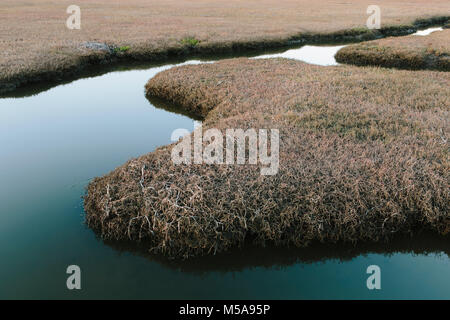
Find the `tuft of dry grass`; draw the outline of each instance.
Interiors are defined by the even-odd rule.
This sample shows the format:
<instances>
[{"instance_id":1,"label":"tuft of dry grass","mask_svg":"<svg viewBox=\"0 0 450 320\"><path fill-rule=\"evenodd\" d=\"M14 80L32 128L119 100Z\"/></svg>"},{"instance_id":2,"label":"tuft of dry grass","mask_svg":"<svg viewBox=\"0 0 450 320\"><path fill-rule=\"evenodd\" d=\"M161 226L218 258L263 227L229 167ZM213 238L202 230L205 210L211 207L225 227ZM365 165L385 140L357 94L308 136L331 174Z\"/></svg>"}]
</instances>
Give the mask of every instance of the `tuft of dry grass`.
<instances>
[{"instance_id":1,"label":"tuft of dry grass","mask_svg":"<svg viewBox=\"0 0 450 320\"><path fill-rule=\"evenodd\" d=\"M86 223L105 239L140 241L150 250L174 258L185 258L224 251L249 241L259 245L265 244L307 246L316 240L321 243L380 241L391 239L394 235L414 233L425 228L437 234L448 234L450 230L449 148L450 74L428 71L409 71L349 66L321 67L285 59L231 59L212 64L177 67L156 75L146 86L147 94L169 100L204 118L203 130L213 127L223 131L228 128L267 128L280 130L280 169L276 176L260 176L259 165L173 165L170 154L173 144L129 161L106 176L94 179L89 185L85 199Z\"/></svg>"},{"instance_id":2,"label":"tuft of dry grass","mask_svg":"<svg viewBox=\"0 0 450 320\"><path fill-rule=\"evenodd\" d=\"M450 71L450 30L446 29L442 31L438 31L426 36L417 36L413 35L397 38L388 38L374 41L370 41L348 46L343 48L337 53L335 57L338 62L352 64L361 66L366 65L407 69L428 69L435 70Z\"/></svg>"},{"instance_id":3,"label":"tuft of dry grass","mask_svg":"<svg viewBox=\"0 0 450 320\"><path fill-rule=\"evenodd\" d=\"M93 65L109 64L120 59L147 60L161 60L171 56L183 56L192 54L230 52L267 47L278 47L296 43L324 41L367 40L379 36L411 33L419 27L435 23L444 23L449 19L450 5L447 0L411 0L406 4L401 0L387 0L379 2L382 9L382 30L373 32L365 28L367 6L373 4L371 0L351 0L344 2L329 0L311 2L310 0L249 0L244 2L239 0L124 0L120 1L100 0L78 0L76 4L81 8L81 30L70 30L66 28L66 8L74 3L68 0L35 0L31 2L12 0L2 0L0 4L0 32L1 36L0 65L0 93L13 90L30 82L68 78ZM97 42L109 45L111 53L85 48L85 42ZM114 50L128 47L126 51Z\"/></svg>"}]
</instances>

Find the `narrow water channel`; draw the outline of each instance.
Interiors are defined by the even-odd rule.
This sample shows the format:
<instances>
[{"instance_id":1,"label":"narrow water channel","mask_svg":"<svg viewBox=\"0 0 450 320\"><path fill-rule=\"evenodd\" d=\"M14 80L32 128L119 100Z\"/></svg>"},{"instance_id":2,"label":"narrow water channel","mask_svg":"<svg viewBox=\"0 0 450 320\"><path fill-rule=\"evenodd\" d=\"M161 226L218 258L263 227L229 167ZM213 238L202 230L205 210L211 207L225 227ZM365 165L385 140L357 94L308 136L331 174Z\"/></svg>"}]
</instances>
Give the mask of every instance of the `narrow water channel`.
<instances>
[{"instance_id":1,"label":"narrow water channel","mask_svg":"<svg viewBox=\"0 0 450 320\"><path fill-rule=\"evenodd\" d=\"M379 298L450 298L450 247L448 242L425 235L413 240L404 238L386 246L332 248L320 246L302 250L281 248L244 248L215 256L195 259L184 262L169 261L161 257L147 255L136 248L112 243L105 243L83 224L84 216L81 198L90 179L107 173L131 158L147 153L162 145L168 144L173 130L177 128L193 129L195 120L174 111L173 106L146 99L143 88L145 83L157 73L174 65L167 65L134 70L117 71L94 77L82 79L48 89L0 99L0 285L0 298L126 298L173 299L250 298L254 299ZM334 56L340 46L324 47L306 46L274 55L265 55L257 58L280 56L323 65L335 65ZM82 291L70 291L66 289L66 267L73 264L80 266L82 271ZM366 268L374 263L382 269L382 291L369 291L366 286Z\"/></svg>"},{"instance_id":2,"label":"narrow water channel","mask_svg":"<svg viewBox=\"0 0 450 320\"><path fill-rule=\"evenodd\" d=\"M429 35L434 32L438 31L442 31L444 29L441 27L436 27L434 28L429 28L424 30L420 30L414 33L413 34L413 35L420 36L425 36Z\"/></svg>"}]
</instances>

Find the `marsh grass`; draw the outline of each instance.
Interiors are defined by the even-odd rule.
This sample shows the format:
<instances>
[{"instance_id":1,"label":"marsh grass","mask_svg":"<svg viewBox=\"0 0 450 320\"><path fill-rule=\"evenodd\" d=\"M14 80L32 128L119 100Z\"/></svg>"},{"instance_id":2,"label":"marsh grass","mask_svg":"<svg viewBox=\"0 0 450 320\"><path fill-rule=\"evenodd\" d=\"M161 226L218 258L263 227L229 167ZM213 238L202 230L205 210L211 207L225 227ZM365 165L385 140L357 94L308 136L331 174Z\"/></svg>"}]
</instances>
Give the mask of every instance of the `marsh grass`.
<instances>
[{"instance_id":1,"label":"marsh grass","mask_svg":"<svg viewBox=\"0 0 450 320\"><path fill-rule=\"evenodd\" d=\"M258 165L173 165L170 156L172 145L162 147L151 153L129 161L106 176L95 179L89 184L85 201L86 223L105 239L145 242L148 249L175 259L217 253L250 242L262 246L268 244L304 247L314 242L329 243L381 242L401 234L414 234L424 229L443 235L450 233L450 213L448 138L449 134L450 74L428 71L407 71L349 66L321 67L285 59L231 59L212 64L178 67L160 73L147 83L147 94L166 99L203 118L203 129L213 128L276 128L280 130L280 170L276 176L261 176Z\"/></svg>"},{"instance_id":2,"label":"marsh grass","mask_svg":"<svg viewBox=\"0 0 450 320\"><path fill-rule=\"evenodd\" d=\"M438 17L450 10L448 0L411 0L406 6L403 0L394 0L383 3L383 29L375 31L365 29L367 6L373 3L369 0L351 0L346 2L298 0L250 0L245 2L234 0L229 1L211 0L206 6L202 1L180 0L173 1L161 0L133 0L112 2L108 0L80 0L76 3L82 10L81 30L70 30L65 28L67 1L35 0L32 6L27 2L19 2L15 0L2 0L0 4L1 17L0 22L1 37L0 42L0 94L34 82L69 78L95 65L104 65L131 60L158 61L200 53L205 54L233 53L255 49L281 47L293 44L371 40L380 36L405 34L413 32L420 26L437 23L445 23L448 17ZM129 50L107 54L81 47L85 42L99 42L118 48L130 46ZM193 39L185 39L187 34Z\"/></svg>"},{"instance_id":3,"label":"marsh grass","mask_svg":"<svg viewBox=\"0 0 450 320\"><path fill-rule=\"evenodd\" d=\"M348 46L343 48L337 53L335 57L338 62L358 65L361 66L367 65L417 70L424 69L450 71L450 29L445 29L442 31L436 31L427 36L418 36L412 35L404 37L394 38L389 38L361 43Z\"/></svg>"},{"instance_id":4,"label":"marsh grass","mask_svg":"<svg viewBox=\"0 0 450 320\"><path fill-rule=\"evenodd\" d=\"M114 49L114 52L128 52L126 51L130 50L130 46L120 46L122 47L118 47Z\"/></svg>"}]
</instances>

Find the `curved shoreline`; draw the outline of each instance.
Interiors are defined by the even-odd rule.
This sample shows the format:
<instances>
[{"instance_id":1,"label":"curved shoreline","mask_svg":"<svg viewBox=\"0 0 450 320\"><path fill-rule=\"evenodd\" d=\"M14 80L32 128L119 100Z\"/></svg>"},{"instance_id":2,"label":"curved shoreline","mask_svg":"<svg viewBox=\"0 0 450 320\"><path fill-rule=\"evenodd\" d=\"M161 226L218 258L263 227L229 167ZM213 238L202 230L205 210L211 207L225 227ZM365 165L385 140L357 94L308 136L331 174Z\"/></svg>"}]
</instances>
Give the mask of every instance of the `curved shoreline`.
<instances>
[{"instance_id":1,"label":"curved shoreline","mask_svg":"<svg viewBox=\"0 0 450 320\"><path fill-rule=\"evenodd\" d=\"M450 20L450 16L438 16L425 19L418 19L409 25L387 26L377 30L370 30L366 28L349 29L330 33L321 34L308 33L292 35L278 39L267 39L251 41L217 42L201 43L197 45L182 45L161 49L156 48L135 50L131 48L122 52L115 46L107 46L99 50L80 51L79 53L60 65L46 62L47 67L37 66L35 70L10 76L0 76L0 96L38 82L73 80L82 75L91 67L100 68L103 64L106 69L117 64L137 61L146 62L162 62L172 59L186 59L192 57L205 57L213 55L224 54L236 55L259 50L283 48L291 46L311 44L336 44L366 41L391 36L401 36L411 34L422 28L438 25L445 25ZM47 53L51 55L56 53Z\"/></svg>"},{"instance_id":2,"label":"curved shoreline","mask_svg":"<svg viewBox=\"0 0 450 320\"><path fill-rule=\"evenodd\" d=\"M441 31L436 31L425 37L414 35L410 35L399 39L387 38L355 44L346 47L339 50L335 56L337 62L362 66L377 66L387 68L394 68L410 70L427 70L450 71L450 29L444 29Z\"/></svg>"},{"instance_id":3,"label":"curved shoreline","mask_svg":"<svg viewBox=\"0 0 450 320\"><path fill-rule=\"evenodd\" d=\"M278 128L280 132L280 170L277 175L262 177L256 165L175 165L171 160L172 144L128 162L105 176L95 179L89 184L85 200L86 220L88 225L105 239L116 240L149 241L149 250L174 258L185 258L226 251L250 240L259 245L270 243L278 245L308 246L313 240L325 243L348 242L380 242L398 234L414 234L424 228L443 235L450 233L449 196L447 185L449 164L441 135L446 133L445 119L448 112L448 74L420 70L413 76L407 71L346 66L320 67L285 59L231 59L212 64L176 67L160 73L149 81L146 87L148 93L173 102L205 118L203 128Z\"/></svg>"}]
</instances>

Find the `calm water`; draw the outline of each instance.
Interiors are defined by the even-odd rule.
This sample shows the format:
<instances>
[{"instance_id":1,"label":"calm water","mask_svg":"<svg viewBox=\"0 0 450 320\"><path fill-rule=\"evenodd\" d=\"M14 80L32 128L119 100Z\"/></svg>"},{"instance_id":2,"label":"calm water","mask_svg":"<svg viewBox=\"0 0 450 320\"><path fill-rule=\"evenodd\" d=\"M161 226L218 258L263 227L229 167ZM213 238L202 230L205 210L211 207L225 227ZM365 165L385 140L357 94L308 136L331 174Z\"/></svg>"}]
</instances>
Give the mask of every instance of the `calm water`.
<instances>
[{"instance_id":1,"label":"calm water","mask_svg":"<svg viewBox=\"0 0 450 320\"><path fill-rule=\"evenodd\" d=\"M429 28L424 30L420 30L414 33L413 35L421 36L425 36L429 35L434 32L439 31L443 31L443 28L441 27L437 27L433 28Z\"/></svg>"},{"instance_id":2,"label":"calm water","mask_svg":"<svg viewBox=\"0 0 450 320\"><path fill-rule=\"evenodd\" d=\"M132 157L137 157L169 142L172 131L177 128L193 129L194 120L173 110L171 106L149 101L144 96L144 84L156 73L170 66L127 71L118 71L61 85L33 95L29 93L22 97L0 99L0 283L0 298L144 298L148 299L247 298L301 299L332 298L450 298L450 251L448 239L433 239L426 235L414 240L404 239L387 246L365 247L316 247L306 250L259 248L250 247L215 256L180 262L169 261L161 257L147 255L135 247L114 243L105 244L83 224L84 216L81 198L90 179L105 174ZM332 64L336 47L320 48L303 47L296 52L289 50L284 54L319 64ZM66 267L72 264L80 265L82 272L82 291L70 291L66 289ZM380 265L382 274L382 290L370 292L366 286L366 268L373 264Z\"/></svg>"},{"instance_id":3,"label":"calm water","mask_svg":"<svg viewBox=\"0 0 450 320\"><path fill-rule=\"evenodd\" d=\"M306 45L302 47L297 49L291 49L281 53L262 55L254 58L285 58L298 60L309 63L314 64L325 66L338 65L334 57L334 55L345 45L337 46L314 46Z\"/></svg>"}]
</instances>

